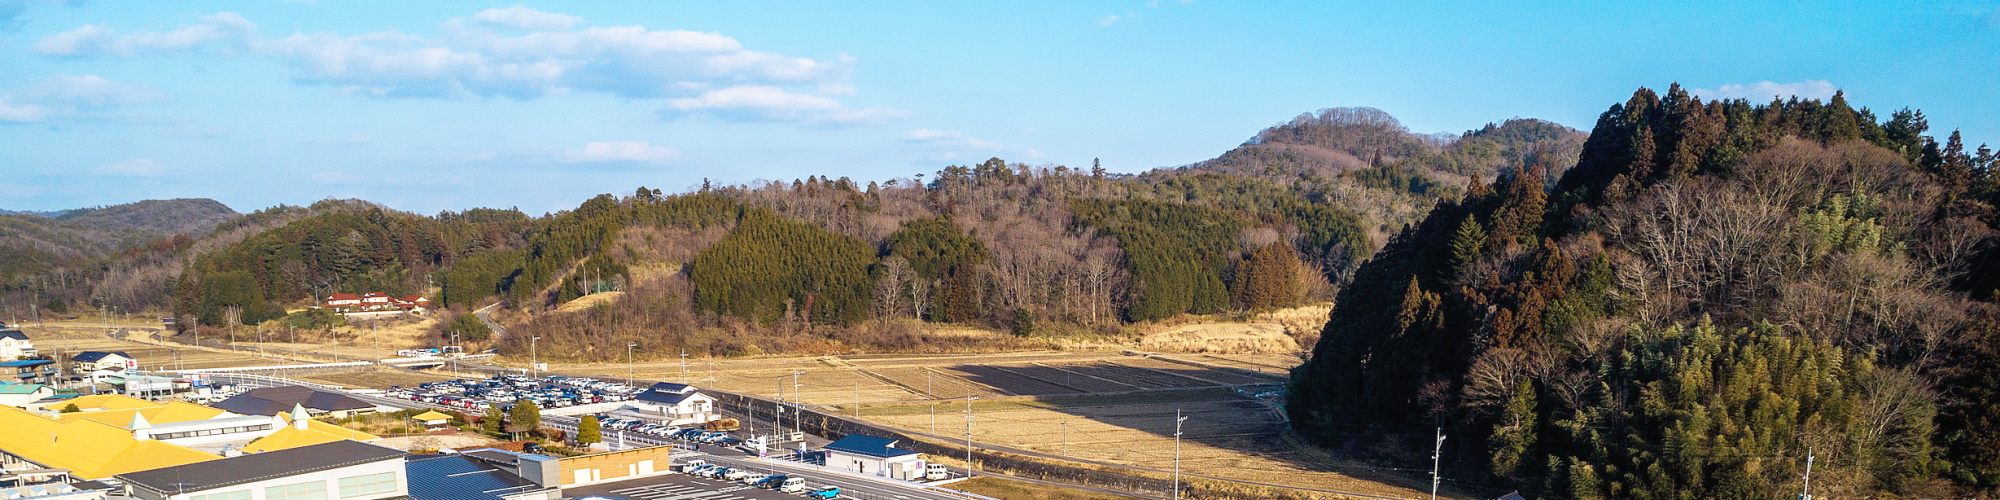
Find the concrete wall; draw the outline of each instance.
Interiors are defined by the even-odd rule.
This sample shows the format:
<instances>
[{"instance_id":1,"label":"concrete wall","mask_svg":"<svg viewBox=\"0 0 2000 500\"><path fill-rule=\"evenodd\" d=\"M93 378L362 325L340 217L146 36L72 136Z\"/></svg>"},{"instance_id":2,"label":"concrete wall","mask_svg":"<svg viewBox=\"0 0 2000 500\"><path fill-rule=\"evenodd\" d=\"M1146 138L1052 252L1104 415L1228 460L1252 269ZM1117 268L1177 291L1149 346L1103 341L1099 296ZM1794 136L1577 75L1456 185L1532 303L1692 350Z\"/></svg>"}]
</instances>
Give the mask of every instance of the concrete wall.
<instances>
[{"instance_id":1,"label":"concrete wall","mask_svg":"<svg viewBox=\"0 0 2000 500\"><path fill-rule=\"evenodd\" d=\"M666 473L672 470L670 458L673 446L656 446L629 450L564 458L560 460L560 486L565 488L634 478Z\"/></svg>"}]
</instances>

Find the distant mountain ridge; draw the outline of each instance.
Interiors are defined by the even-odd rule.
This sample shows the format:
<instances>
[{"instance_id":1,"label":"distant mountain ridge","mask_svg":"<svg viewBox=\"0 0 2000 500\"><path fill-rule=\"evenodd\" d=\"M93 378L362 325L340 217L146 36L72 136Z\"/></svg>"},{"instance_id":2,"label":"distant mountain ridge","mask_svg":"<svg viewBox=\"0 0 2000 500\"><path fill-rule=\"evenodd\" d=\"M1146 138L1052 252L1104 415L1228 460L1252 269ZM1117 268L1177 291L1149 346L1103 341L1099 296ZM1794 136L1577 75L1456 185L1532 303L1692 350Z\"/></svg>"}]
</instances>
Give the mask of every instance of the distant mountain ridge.
<instances>
[{"instance_id":1,"label":"distant mountain ridge","mask_svg":"<svg viewBox=\"0 0 2000 500\"><path fill-rule=\"evenodd\" d=\"M218 223L241 216L238 212L215 200L203 198L184 199L148 200L105 207L66 210L49 217L66 223L108 231L133 230L166 234L188 233L198 236L212 231Z\"/></svg>"}]
</instances>

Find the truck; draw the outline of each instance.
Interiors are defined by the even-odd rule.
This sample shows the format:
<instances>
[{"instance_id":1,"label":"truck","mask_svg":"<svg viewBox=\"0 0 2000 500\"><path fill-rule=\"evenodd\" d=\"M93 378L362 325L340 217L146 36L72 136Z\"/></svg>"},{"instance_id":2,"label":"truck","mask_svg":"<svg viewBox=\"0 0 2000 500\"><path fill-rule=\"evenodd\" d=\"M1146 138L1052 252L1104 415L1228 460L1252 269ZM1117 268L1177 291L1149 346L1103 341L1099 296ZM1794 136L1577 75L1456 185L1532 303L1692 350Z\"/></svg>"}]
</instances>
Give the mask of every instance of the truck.
<instances>
[{"instance_id":1,"label":"truck","mask_svg":"<svg viewBox=\"0 0 2000 500\"><path fill-rule=\"evenodd\" d=\"M839 498L841 489L837 486L828 485L814 489L806 493L805 497L816 499L834 499Z\"/></svg>"},{"instance_id":2,"label":"truck","mask_svg":"<svg viewBox=\"0 0 2000 500\"><path fill-rule=\"evenodd\" d=\"M948 479L951 475L950 471L942 464L930 463L925 466L924 479L934 481Z\"/></svg>"}]
</instances>

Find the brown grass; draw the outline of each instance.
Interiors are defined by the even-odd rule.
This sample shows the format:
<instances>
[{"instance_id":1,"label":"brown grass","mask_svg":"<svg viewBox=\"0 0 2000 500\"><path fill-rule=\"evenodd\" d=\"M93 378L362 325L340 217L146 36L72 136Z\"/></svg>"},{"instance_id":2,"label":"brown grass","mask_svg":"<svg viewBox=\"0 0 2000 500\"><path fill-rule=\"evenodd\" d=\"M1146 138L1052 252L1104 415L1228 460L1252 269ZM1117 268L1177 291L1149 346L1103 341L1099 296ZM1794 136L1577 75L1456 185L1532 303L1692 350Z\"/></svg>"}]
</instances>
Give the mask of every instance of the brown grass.
<instances>
[{"instance_id":1,"label":"brown grass","mask_svg":"<svg viewBox=\"0 0 2000 500\"><path fill-rule=\"evenodd\" d=\"M1001 499L1087 500L1130 500L1140 498L1084 490L1055 487L990 476L983 476L947 485L948 488Z\"/></svg>"}]
</instances>

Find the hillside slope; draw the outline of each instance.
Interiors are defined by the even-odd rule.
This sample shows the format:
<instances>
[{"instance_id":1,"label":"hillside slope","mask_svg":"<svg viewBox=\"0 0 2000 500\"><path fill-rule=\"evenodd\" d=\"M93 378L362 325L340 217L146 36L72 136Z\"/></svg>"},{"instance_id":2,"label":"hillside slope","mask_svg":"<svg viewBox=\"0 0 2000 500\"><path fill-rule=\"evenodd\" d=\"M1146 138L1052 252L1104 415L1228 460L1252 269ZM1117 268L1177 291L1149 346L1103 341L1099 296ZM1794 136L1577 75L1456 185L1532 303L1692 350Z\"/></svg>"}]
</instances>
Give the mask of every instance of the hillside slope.
<instances>
[{"instance_id":1,"label":"hillside slope","mask_svg":"<svg viewBox=\"0 0 2000 500\"><path fill-rule=\"evenodd\" d=\"M1644 89L1602 114L1576 165L1550 189L1538 167L1440 204L1388 243L1343 292L1309 361L1295 372L1289 409L1296 427L1316 440L1386 464L1418 463L1429 448L1437 427L1452 437L1443 460L1453 476L1551 498L1771 498L1797 493L1807 456L1817 454L1813 494L1834 497L1972 497L2000 485L2000 459L1991 451L2000 438L1993 305L1967 294L2000 233L1990 227L2000 185L1991 153L1970 154L1957 139L1931 140L1921 115L1905 109L1884 121L1843 101L1703 102L1676 86L1663 95Z\"/></svg>"}]
</instances>

